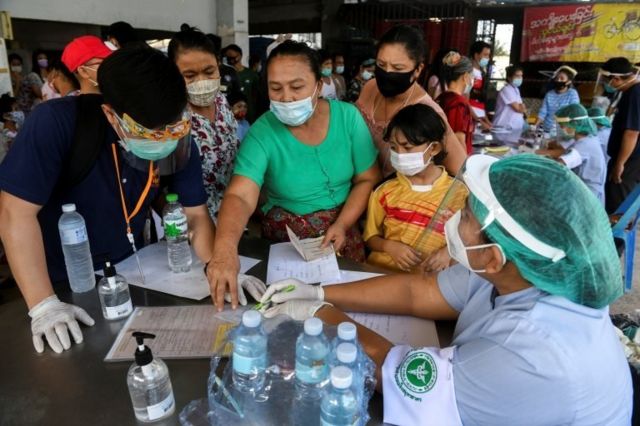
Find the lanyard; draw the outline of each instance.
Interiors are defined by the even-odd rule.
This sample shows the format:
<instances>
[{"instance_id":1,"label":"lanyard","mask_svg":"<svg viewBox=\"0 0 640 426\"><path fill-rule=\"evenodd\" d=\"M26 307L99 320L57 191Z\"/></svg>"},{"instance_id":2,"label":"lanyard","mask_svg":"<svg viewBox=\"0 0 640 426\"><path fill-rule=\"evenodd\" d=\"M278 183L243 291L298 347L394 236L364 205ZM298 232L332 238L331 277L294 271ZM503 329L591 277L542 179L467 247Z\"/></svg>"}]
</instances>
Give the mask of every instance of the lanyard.
<instances>
[{"instance_id":1,"label":"lanyard","mask_svg":"<svg viewBox=\"0 0 640 426\"><path fill-rule=\"evenodd\" d=\"M132 246L136 259L143 283L145 280L135 244L134 238L130 224L131 219L138 214L150 190L153 180L154 173L153 168L153 162L149 161L149 169L147 182L139 198L133 211L129 214L127 210L119 167L119 162L118 162L116 145L112 143L112 151L117 178L123 213L127 227L126 229L127 233L127 237Z\"/></svg>"}]
</instances>

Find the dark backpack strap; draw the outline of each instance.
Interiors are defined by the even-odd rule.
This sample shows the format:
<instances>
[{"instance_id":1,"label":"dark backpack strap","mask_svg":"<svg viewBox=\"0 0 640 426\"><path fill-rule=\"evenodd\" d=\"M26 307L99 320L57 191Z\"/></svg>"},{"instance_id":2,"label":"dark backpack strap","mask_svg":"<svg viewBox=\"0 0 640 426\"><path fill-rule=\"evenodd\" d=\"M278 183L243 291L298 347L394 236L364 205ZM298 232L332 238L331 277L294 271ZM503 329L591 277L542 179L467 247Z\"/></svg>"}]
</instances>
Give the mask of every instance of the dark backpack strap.
<instances>
[{"instance_id":1,"label":"dark backpack strap","mask_svg":"<svg viewBox=\"0 0 640 426\"><path fill-rule=\"evenodd\" d=\"M64 191L72 188L84 180L92 169L106 141L106 134L109 124L101 108L103 101L102 95L94 94L84 94L76 97L77 108L75 132L71 146L64 163L63 170L58 182L58 187Z\"/></svg>"}]
</instances>

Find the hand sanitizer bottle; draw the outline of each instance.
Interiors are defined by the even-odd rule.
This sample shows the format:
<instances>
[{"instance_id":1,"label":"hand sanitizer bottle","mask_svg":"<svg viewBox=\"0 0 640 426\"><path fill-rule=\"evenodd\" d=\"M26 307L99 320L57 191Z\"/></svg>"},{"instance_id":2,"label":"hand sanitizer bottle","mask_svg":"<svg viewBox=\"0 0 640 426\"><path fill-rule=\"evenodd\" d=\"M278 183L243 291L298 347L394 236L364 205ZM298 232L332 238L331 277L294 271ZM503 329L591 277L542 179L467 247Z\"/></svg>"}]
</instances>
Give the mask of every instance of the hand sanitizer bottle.
<instances>
[{"instance_id":1,"label":"hand sanitizer bottle","mask_svg":"<svg viewBox=\"0 0 640 426\"><path fill-rule=\"evenodd\" d=\"M155 338L155 335L142 332L135 332L131 334L136 338L138 347L135 353L135 361L128 370L127 382L136 418L143 422L150 422L166 418L175 411L175 403L168 369L165 363L159 358L154 359L151 351L148 346L144 345L144 338Z\"/></svg>"},{"instance_id":2,"label":"hand sanitizer bottle","mask_svg":"<svg viewBox=\"0 0 640 426\"><path fill-rule=\"evenodd\" d=\"M131 299L127 282L124 277L116 273L116 268L109 262L105 262L104 277L99 281L98 288L98 292L104 318L108 320L116 320L129 316L133 310Z\"/></svg>"}]
</instances>

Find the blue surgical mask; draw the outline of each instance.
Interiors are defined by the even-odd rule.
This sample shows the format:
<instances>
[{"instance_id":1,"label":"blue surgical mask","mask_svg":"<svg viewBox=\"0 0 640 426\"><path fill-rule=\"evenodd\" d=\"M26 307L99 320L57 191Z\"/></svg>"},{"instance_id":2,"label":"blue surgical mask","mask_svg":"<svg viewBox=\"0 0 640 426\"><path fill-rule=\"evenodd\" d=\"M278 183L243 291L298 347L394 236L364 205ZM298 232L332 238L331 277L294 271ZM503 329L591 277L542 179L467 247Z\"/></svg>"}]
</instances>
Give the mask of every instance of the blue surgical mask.
<instances>
[{"instance_id":1,"label":"blue surgical mask","mask_svg":"<svg viewBox=\"0 0 640 426\"><path fill-rule=\"evenodd\" d=\"M523 82L523 79L521 78L514 78L512 81L513 86L517 88L521 86Z\"/></svg>"},{"instance_id":2,"label":"blue surgical mask","mask_svg":"<svg viewBox=\"0 0 640 426\"><path fill-rule=\"evenodd\" d=\"M336 67L336 73L338 74L342 74L344 71L345 67L341 65L337 66Z\"/></svg>"},{"instance_id":3,"label":"blue surgical mask","mask_svg":"<svg viewBox=\"0 0 640 426\"><path fill-rule=\"evenodd\" d=\"M294 127L304 124L313 114L316 105L313 104L313 98L317 90L317 85L316 88L311 96L298 101L284 102L270 100L270 109L279 121L286 125Z\"/></svg>"},{"instance_id":4,"label":"blue surgical mask","mask_svg":"<svg viewBox=\"0 0 640 426\"><path fill-rule=\"evenodd\" d=\"M328 77L332 75L332 68L328 67L330 68L322 68L321 71L321 75L325 77Z\"/></svg>"},{"instance_id":5,"label":"blue surgical mask","mask_svg":"<svg viewBox=\"0 0 640 426\"><path fill-rule=\"evenodd\" d=\"M125 148L136 156L142 159L152 161L157 161L167 157L173 153L176 149L180 139L160 141L155 141L146 139L126 138L123 141Z\"/></svg>"},{"instance_id":6,"label":"blue surgical mask","mask_svg":"<svg viewBox=\"0 0 640 426\"><path fill-rule=\"evenodd\" d=\"M364 70L361 75L363 80L367 81L371 79L373 77L373 73L367 70Z\"/></svg>"},{"instance_id":7,"label":"blue surgical mask","mask_svg":"<svg viewBox=\"0 0 640 426\"><path fill-rule=\"evenodd\" d=\"M480 67L485 68L489 63L489 58L481 58L479 61L479 63Z\"/></svg>"},{"instance_id":8,"label":"blue surgical mask","mask_svg":"<svg viewBox=\"0 0 640 426\"><path fill-rule=\"evenodd\" d=\"M618 90L609 83L605 83L604 85L604 89L606 93L610 93L611 94L616 92Z\"/></svg>"}]
</instances>

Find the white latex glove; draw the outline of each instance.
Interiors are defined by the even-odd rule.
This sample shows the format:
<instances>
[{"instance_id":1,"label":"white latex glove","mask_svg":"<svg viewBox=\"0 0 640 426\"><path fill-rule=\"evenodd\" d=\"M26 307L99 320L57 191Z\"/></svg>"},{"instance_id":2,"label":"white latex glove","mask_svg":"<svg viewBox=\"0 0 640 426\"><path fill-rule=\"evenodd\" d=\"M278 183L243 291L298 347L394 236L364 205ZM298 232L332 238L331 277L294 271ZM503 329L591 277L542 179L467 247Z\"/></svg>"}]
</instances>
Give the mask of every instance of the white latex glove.
<instances>
[{"instance_id":1,"label":"white latex glove","mask_svg":"<svg viewBox=\"0 0 640 426\"><path fill-rule=\"evenodd\" d=\"M57 353L59 353L70 348L71 344L69 336L69 331L74 338L75 343L81 343L84 339L79 325L78 320L89 326L93 326L95 322L83 309L74 305L66 303L60 301L56 295L52 295L39 303L30 310L28 314L32 319L31 325L34 347L38 353L42 353L45 347L42 337L44 335L51 348Z\"/></svg>"},{"instance_id":2,"label":"white latex glove","mask_svg":"<svg viewBox=\"0 0 640 426\"><path fill-rule=\"evenodd\" d=\"M303 321L314 316L319 309L325 305L333 306L330 303L318 300L291 300L274 306L266 310L262 310L265 318L271 318L281 314L286 315L297 321Z\"/></svg>"},{"instance_id":3,"label":"white latex glove","mask_svg":"<svg viewBox=\"0 0 640 426\"><path fill-rule=\"evenodd\" d=\"M310 285L292 278L279 281L269 285L266 291L260 300L261 303L265 303L270 300L272 303L276 304L283 303L290 300L309 300L324 301L324 291L320 285ZM295 289L289 291L285 290L290 287L294 285Z\"/></svg>"},{"instance_id":4,"label":"white latex glove","mask_svg":"<svg viewBox=\"0 0 640 426\"><path fill-rule=\"evenodd\" d=\"M244 290L246 290L256 301L260 300L267 289L265 284L259 279L253 276L242 274L238 274L237 280L238 292L238 300L241 306L247 306L247 299ZM231 294L226 292L224 298L227 303L231 302Z\"/></svg>"}]
</instances>

